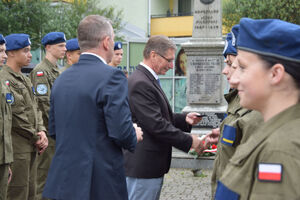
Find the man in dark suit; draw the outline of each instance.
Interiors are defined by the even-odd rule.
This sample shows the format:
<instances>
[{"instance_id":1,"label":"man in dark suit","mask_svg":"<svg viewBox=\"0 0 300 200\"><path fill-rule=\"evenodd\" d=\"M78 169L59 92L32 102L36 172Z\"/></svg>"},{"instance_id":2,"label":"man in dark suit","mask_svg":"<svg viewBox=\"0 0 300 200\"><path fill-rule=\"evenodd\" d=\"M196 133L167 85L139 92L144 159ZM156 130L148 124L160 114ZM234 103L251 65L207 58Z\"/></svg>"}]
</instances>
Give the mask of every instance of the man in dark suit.
<instances>
[{"instance_id":1,"label":"man in dark suit","mask_svg":"<svg viewBox=\"0 0 300 200\"><path fill-rule=\"evenodd\" d=\"M49 135L56 137L56 151L49 172L43 196L48 198L62 200L125 200L128 198L126 186L122 148L134 151L137 141L142 140L142 133L140 128L134 128L131 119L131 115L128 103L128 97L127 80L123 72L106 64L111 60L113 54L114 40L114 34L113 29L110 23L106 18L96 15L91 15L84 18L80 23L78 27L78 39L80 48L82 52L79 61L57 78L52 88L49 124Z\"/></svg>"},{"instance_id":2,"label":"man in dark suit","mask_svg":"<svg viewBox=\"0 0 300 200\"><path fill-rule=\"evenodd\" d=\"M168 70L173 68L173 63L175 56L176 45L165 36L155 36L150 38L146 45L143 53L144 59L137 68L135 72L130 76L128 81L129 85L129 100L133 121L141 127L144 133L142 142L138 144L134 153L130 152L125 152L125 164L127 187L130 200L158 200L160 195L164 174L169 171L171 159L172 146L173 146L187 153L193 147L199 154L203 148L202 141L196 136L194 136L184 132L191 132L191 125L198 123L201 119L196 113L182 114L177 114L173 113L166 97L160 85L158 75L164 75Z\"/></svg>"}]
</instances>

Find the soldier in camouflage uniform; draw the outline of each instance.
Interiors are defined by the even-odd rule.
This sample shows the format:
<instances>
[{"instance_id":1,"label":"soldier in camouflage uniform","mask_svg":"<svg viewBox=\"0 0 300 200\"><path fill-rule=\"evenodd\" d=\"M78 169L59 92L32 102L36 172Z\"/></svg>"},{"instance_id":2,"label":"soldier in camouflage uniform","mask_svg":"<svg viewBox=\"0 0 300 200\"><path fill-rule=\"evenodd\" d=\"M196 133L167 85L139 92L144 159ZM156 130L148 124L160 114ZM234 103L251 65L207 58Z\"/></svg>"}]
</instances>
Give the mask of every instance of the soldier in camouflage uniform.
<instances>
[{"instance_id":1,"label":"soldier in camouflage uniform","mask_svg":"<svg viewBox=\"0 0 300 200\"><path fill-rule=\"evenodd\" d=\"M42 111L42 115L45 127L48 129L48 124L50 104L50 99L51 89L53 84L55 80L60 74L59 69L56 63L60 59L64 58L66 50L66 39L64 33L60 32L51 32L43 36L42 43L45 48L46 52L45 58L32 70L30 74L30 78L32 82L36 92L38 103L38 108ZM37 198L38 200L42 199L42 194L43 190L46 180L51 161L55 152L55 139L48 137L49 143L48 147L44 154L38 157L37 190Z\"/></svg>"},{"instance_id":2,"label":"soldier in camouflage uniform","mask_svg":"<svg viewBox=\"0 0 300 200\"><path fill-rule=\"evenodd\" d=\"M61 74L63 72L71 66L76 63L77 63L81 54L80 49L77 38L75 38L68 40L66 43L66 50L67 48L66 56L66 60L67 64L62 68L60 70Z\"/></svg>"},{"instance_id":3,"label":"soldier in camouflage uniform","mask_svg":"<svg viewBox=\"0 0 300 200\"><path fill-rule=\"evenodd\" d=\"M214 199L217 183L230 159L235 152L238 145L245 143L251 134L262 124L263 120L259 112L243 108L242 107L239 102L240 101L236 87L234 84L230 84L230 92L224 96L228 103L227 116L223 121L220 127L220 138L217 146L218 146L217 154L214 163L211 185L212 189L212 199ZM224 52L225 61L226 65L222 73L226 76L228 81L230 81L231 75L237 68L235 60L237 54L236 47L236 40L238 33L239 25L235 25L232 30L227 36L226 41Z\"/></svg>"},{"instance_id":4,"label":"soldier in camouflage uniform","mask_svg":"<svg viewBox=\"0 0 300 200\"><path fill-rule=\"evenodd\" d=\"M271 200L300 199L300 171L300 137L299 133L300 125L300 39L300 26L279 20L275 19L269 19L255 20L247 18L242 18L240 22L240 33L237 45L239 49L237 59L239 65L238 69L232 74L230 82L237 85L241 105L245 108L256 110L263 114L264 124L249 137L246 142L238 146L235 153L229 161L218 183L215 200L254 200L267 199Z\"/></svg>"},{"instance_id":5,"label":"soldier in camouflage uniform","mask_svg":"<svg viewBox=\"0 0 300 200\"><path fill-rule=\"evenodd\" d=\"M13 150L13 155L14 161L11 167L13 175L8 188L8 200L34 200L36 193L36 159L37 153L43 153L47 147L48 143L42 119L41 114L38 110L36 100L35 93L30 80L21 73L21 67L29 65L32 57L30 50L30 43L29 36L25 34L12 34L5 37L6 42L7 62L3 67L0 73L6 84L10 89L12 94L10 98L12 114L12 127L11 131Z\"/></svg>"},{"instance_id":6,"label":"soldier in camouflage uniform","mask_svg":"<svg viewBox=\"0 0 300 200\"><path fill-rule=\"evenodd\" d=\"M11 179L12 172L11 174L10 164L12 163L13 159L12 141L11 136L11 122L12 118L11 113L11 109L10 105L12 101L12 95L8 87L5 82L1 77L1 72L0 74L0 200L6 200L8 184ZM0 34L0 66L2 66L7 58L5 51L6 49L4 36Z\"/></svg>"}]
</instances>

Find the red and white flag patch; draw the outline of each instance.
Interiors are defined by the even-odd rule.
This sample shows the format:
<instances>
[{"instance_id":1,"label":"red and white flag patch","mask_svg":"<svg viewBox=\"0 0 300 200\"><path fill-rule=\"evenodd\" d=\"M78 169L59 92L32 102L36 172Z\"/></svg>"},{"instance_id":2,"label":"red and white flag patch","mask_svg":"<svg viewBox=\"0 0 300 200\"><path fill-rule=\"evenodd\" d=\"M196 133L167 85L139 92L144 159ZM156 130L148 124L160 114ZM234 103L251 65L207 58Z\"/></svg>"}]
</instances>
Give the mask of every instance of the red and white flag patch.
<instances>
[{"instance_id":1,"label":"red and white flag patch","mask_svg":"<svg viewBox=\"0 0 300 200\"><path fill-rule=\"evenodd\" d=\"M44 75L43 71L39 71L38 73L37 71L37 76L39 77Z\"/></svg>"},{"instance_id":2,"label":"red and white flag patch","mask_svg":"<svg viewBox=\"0 0 300 200\"><path fill-rule=\"evenodd\" d=\"M283 166L281 164L267 163L259 163L258 168L258 180L262 181L275 182L280 182L282 179Z\"/></svg>"},{"instance_id":3,"label":"red and white flag patch","mask_svg":"<svg viewBox=\"0 0 300 200\"><path fill-rule=\"evenodd\" d=\"M5 81L5 83L8 87L10 84L10 83L7 79L7 81Z\"/></svg>"}]
</instances>

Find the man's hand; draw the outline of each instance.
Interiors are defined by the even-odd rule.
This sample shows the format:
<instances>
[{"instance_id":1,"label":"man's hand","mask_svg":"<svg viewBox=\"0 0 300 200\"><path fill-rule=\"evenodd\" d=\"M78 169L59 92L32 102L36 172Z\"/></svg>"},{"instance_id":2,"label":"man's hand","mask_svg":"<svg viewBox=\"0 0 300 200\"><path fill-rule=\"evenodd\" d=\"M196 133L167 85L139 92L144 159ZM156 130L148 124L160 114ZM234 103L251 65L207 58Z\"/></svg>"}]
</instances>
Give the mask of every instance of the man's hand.
<instances>
[{"instance_id":1,"label":"man's hand","mask_svg":"<svg viewBox=\"0 0 300 200\"><path fill-rule=\"evenodd\" d=\"M46 149L48 145L48 140L46 135L44 131L41 131L36 134L41 138L35 143L37 144L35 144L38 150L39 154L42 154Z\"/></svg>"},{"instance_id":2,"label":"man's hand","mask_svg":"<svg viewBox=\"0 0 300 200\"><path fill-rule=\"evenodd\" d=\"M191 148L195 150L198 154L198 155L202 154L202 153L204 149L203 139L199 139L199 137L195 135L191 135L193 140L193 142Z\"/></svg>"},{"instance_id":3,"label":"man's hand","mask_svg":"<svg viewBox=\"0 0 300 200\"><path fill-rule=\"evenodd\" d=\"M205 149L206 149L212 145L215 144L217 144L219 139L220 133L220 129L218 128L214 129L212 129L212 132L206 135L204 139L205 141Z\"/></svg>"},{"instance_id":4,"label":"man's hand","mask_svg":"<svg viewBox=\"0 0 300 200\"><path fill-rule=\"evenodd\" d=\"M138 127L136 123L133 123L133 125L135 129L137 140L139 142L143 140L143 132L141 128L139 127Z\"/></svg>"},{"instance_id":5,"label":"man's hand","mask_svg":"<svg viewBox=\"0 0 300 200\"><path fill-rule=\"evenodd\" d=\"M202 117L198 117L196 116L200 113L192 112L190 114L189 112L186 116L186 122L191 125L194 125L198 123L202 120Z\"/></svg>"}]
</instances>

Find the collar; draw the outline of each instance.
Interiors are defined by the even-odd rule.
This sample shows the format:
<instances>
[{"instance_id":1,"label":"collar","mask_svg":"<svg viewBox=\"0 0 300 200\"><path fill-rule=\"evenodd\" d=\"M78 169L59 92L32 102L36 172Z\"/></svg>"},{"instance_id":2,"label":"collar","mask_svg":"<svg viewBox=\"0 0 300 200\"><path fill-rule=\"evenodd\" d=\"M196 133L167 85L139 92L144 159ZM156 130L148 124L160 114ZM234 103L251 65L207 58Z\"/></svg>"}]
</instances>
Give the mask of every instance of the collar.
<instances>
[{"instance_id":1,"label":"collar","mask_svg":"<svg viewBox=\"0 0 300 200\"><path fill-rule=\"evenodd\" d=\"M89 52L84 52L80 54L82 55L86 54L87 55L91 55L95 56L101 60L104 64L107 64L107 62L100 56L96 54Z\"/></svg>"},{"instance_id":2,"label":"collar","mask_svg":"<svg viewBox=\"0 0 300 200\"><path fill-rule=\"evenodd\" d=\"M18 77L22 78L23 74L22 76L22 73L19 73L12 70L8 65L4 64L2 69L7 71L9 73L16 77Z\"/></svg>"},{"instance_id":3,"label":"collar","mask_svg":"<svg viewBox=\"0 0 300 200\"><path fill-rule=\"evenodd\" d=\"M55 65L52 63L45 57L43 60L48 67L49 65L50 69L51 69L57 72L58 72L58 68L59 69L57 65Z\"/></svg>"},{"instance_id":4,"label":"collar","mask_svg":"<svg viewBox=\"0 0 300 200\"><path fill-rule=\"evenodd\" d=\"M154 72L154 70L142 62L139 64L141 65L147 69L154 77L157 81L158 77L159 79L158 75Z\"/></svg>"}]
</instances>

